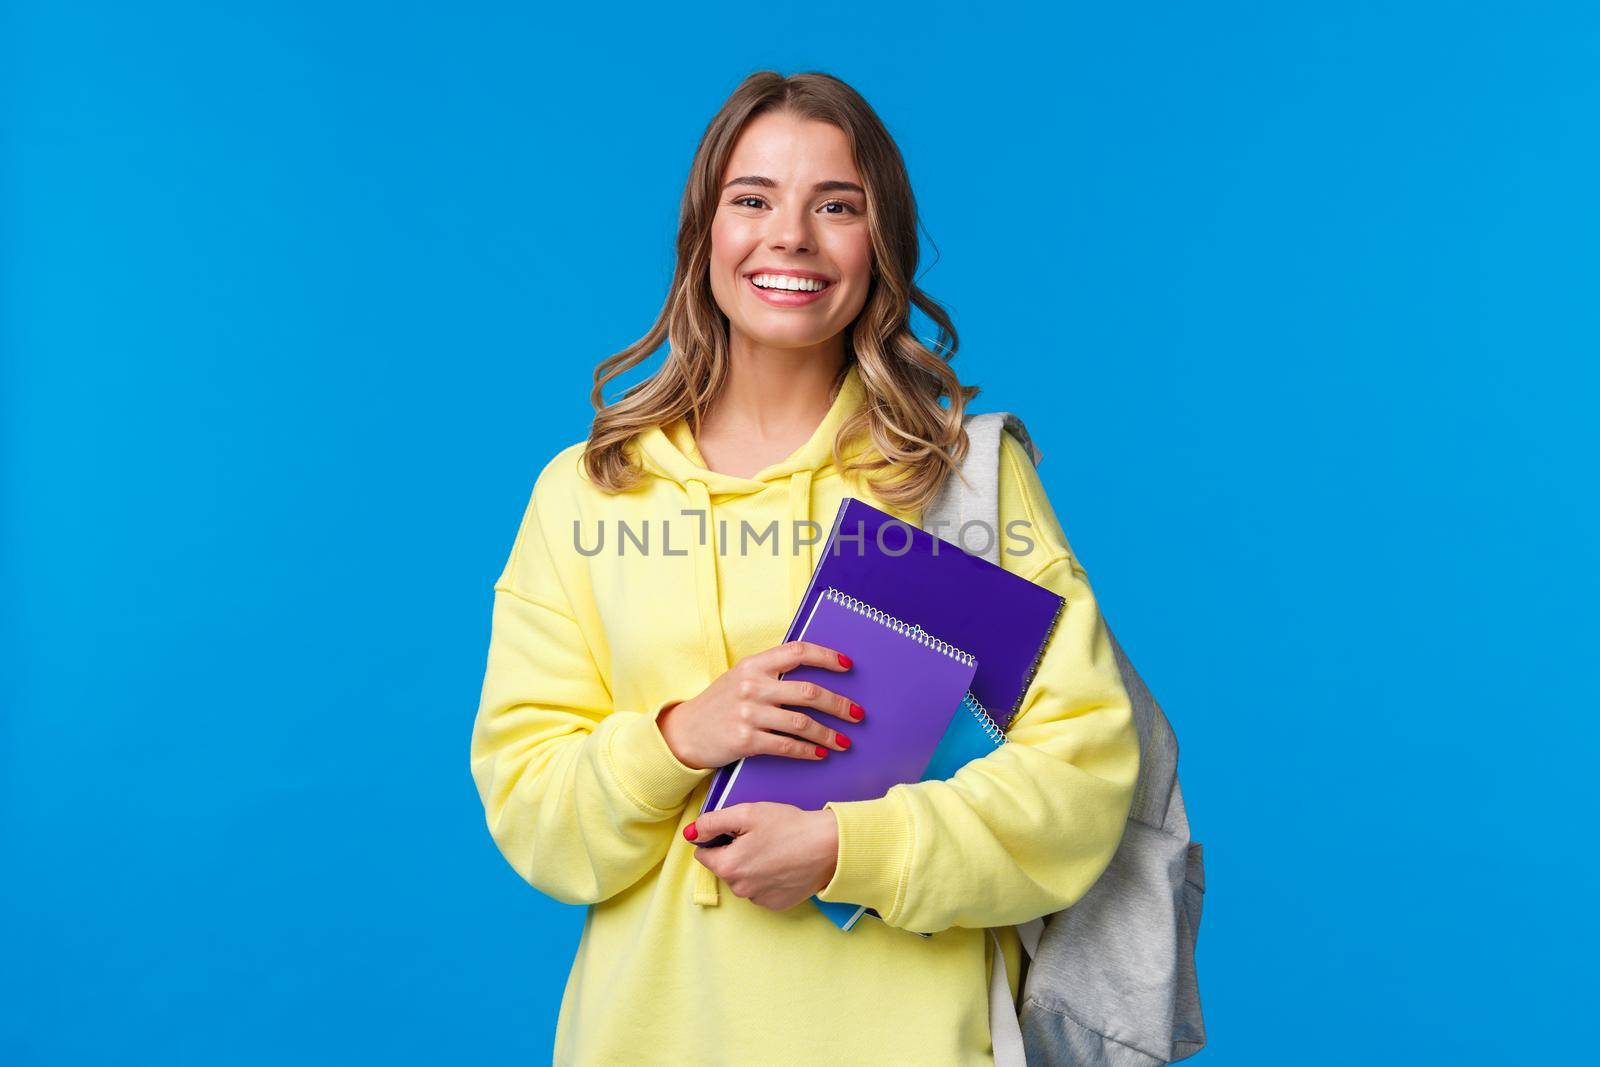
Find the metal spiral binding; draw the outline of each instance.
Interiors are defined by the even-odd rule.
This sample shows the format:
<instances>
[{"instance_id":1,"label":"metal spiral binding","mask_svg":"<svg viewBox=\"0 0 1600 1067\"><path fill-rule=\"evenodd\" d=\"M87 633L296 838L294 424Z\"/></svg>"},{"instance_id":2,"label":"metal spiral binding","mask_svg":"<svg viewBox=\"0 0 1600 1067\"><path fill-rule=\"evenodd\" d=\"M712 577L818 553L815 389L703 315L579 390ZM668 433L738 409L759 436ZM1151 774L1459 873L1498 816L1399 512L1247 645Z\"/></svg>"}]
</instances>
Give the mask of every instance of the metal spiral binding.
<instances>
[{"instance_id":1,"label":"metal spiral binding","mask_svg":"<svg viewBox=\"0 0 1600 1067\"><path fill-rule=\"evenodd\" d=\"M976 664L974 657L924 630L919 626L902 621L834 587L829 587L820 595L832 601L868 617L918 642L936 650L968 666Z\"/></svg>"},{"instance_id":2,"label":"metal spiral binding","mask_svg":"<svg viewBox=\"0 0 1600 1067\"><path fill-rule=\"evenodd\" d=\"M1067 602L1065 596L1058 596L1058 603L1045 634L1038 648L1025 675L1022 686L1014 704L1008 713L1005 726L1009 727L1014 720L1038 670L1044 655L1064 613Z\"/></svg>"},{"instance_id":3,"label":"metal spiral binding","mask_svg":"<svg viewBox=\"0 0 1600 1067\"><path fill-rule=\"evenodd\" d=\"M975 719L997 746L1009 742L1004 731L972 693L968 691L962 696L961 707L967 710Z\"/></svg>"}]
</instances>

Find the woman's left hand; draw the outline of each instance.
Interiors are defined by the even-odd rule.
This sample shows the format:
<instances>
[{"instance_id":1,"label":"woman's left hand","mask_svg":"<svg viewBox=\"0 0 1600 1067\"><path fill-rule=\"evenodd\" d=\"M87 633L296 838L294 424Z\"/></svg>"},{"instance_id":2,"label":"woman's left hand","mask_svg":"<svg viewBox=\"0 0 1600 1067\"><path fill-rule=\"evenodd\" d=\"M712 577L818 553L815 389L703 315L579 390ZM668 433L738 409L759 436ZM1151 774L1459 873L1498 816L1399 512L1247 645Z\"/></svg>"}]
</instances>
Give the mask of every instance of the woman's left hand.
<instances>
[{"instance_id":1,"label":"woman's left hand","mask_svg":"<svg viewBox=\"0 0 1600 1067\"><path fill-rule=\"evenodd\" d=\"M839 825L830 809L809 811L784 803L752 802L704 813L691 824L696 839L709 840L728 832L737 836L725 846L695 848L695 859L720 877L736 895L773 910L784 910L814 895L831 881L836 869Z\"/></svg>"}]
</instances>

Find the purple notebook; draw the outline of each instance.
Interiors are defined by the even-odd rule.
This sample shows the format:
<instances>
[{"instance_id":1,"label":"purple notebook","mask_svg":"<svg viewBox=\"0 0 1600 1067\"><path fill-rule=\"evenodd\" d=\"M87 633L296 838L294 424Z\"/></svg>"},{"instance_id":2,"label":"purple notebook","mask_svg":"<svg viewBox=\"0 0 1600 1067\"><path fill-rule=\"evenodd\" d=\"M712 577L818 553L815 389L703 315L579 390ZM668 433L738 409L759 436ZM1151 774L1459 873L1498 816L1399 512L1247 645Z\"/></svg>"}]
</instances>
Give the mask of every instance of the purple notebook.
<instances>
[{"instance_id":1,"label":"purple notebook","mask_svg":"<svg viewBox=\"0 0 1600 1067\"><path fill-rule=\"evenodd\" d=\"M871 800L884 796L893 785L920 780L973 679L976 663L971 655L836 588L827 588L812 600L798 636L850 656L853 666L844 672L804 664L783 674L783 679L813 681L861 705L868 713L862 721L845 727L852 747L815 760L769 755L750 756L727 765L728 782L706 811L741 803L764 801L787 803L805 810L819 810L829 801ZM830 725L834 718L813 708L797 708Z\"/></svg>"},{"instance_id":2,"label":"purple notebook","mask_svg":"<svg viewBox=\"0 0 1600 1067\"><path fill-rule=\"evenodd\" d=\"M817 566L784 640L796 639L825 589L839 589L893 617L915 625L975 658L977 667L969 690L1000 728L1007 728L1023 699L1065 605L1064 597L851 496L841 502L826 544L819 546ZM704 810L715 810L737 763L719 769L712 780ZM988 532L1002 539L1001 549L1021 547L1004 530ZM920 780L927 760L906 781ZM1019 533L1031 538L1038 552L1038 535L1024 530ZM981 530L968 532L973 544L985 534ZM725 843L732 838L723 834L716 843Z\"/></svg>"}]
</instances>

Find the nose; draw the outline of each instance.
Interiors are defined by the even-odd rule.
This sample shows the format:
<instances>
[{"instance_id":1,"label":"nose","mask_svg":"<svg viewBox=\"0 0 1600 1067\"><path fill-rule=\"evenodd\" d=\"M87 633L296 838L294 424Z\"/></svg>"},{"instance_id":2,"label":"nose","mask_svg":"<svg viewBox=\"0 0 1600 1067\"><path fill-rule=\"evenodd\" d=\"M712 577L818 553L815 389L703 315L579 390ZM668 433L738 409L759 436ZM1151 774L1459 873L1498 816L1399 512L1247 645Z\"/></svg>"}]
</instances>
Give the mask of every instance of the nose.
<instances>
[{"instance_id":1,"label":"nose","mask_svg":"<svg viewBox=\"0 0 1600 1067\"><path fill-rule=\"evenodd\" d=\"M768 243L771 250L799 253L812 251L811 217L807 208L802 204L786 206L772 212L770 216Z\"/></svg>"}]
</instances>

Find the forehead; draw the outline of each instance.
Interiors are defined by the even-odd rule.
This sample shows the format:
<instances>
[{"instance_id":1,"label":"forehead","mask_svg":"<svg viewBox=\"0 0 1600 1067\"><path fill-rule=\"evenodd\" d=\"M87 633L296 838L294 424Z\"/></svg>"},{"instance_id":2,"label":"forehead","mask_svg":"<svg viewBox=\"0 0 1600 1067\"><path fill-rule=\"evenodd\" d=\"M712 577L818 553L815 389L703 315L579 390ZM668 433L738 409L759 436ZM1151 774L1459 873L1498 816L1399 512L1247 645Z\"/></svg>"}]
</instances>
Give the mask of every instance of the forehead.
<instances>
[{"instance_id":1,"label":"forehead","mask_svg":"<svg viewBox=\"0 0 1600 1067\"><path fill-rule=\"evenodd\" d=\"M850 180L860 182L848 137L842 129L829 123L774 112L761 115L747 124L735 143L722 178L724 182L741 175L762 175L784 184L826 180Z\"/></svg>"}]
</instances>

